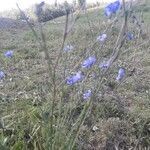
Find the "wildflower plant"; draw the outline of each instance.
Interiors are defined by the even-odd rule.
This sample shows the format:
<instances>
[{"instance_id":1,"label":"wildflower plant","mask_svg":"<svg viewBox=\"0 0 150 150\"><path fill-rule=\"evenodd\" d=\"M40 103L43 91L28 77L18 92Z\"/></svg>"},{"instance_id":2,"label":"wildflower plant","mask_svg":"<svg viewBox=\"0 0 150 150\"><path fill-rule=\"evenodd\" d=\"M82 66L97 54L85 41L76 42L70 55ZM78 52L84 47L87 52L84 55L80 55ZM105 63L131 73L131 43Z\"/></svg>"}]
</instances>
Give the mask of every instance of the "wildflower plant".
<instances>
[{"instance_id":1,"label":"wildflower plant","mask_svg":"<svg viewBox=\"0 0 150 150\"><path fill-rule=\"evenodd\" d=\"M105 12L104 12L106 16L111 17L112 14L114 14L120 9L121 5L120 1L118 0L114 2L109 4L109 5L105 7Z\"/></svg>"},{"instance_id":2,"label":"wildflower plant","mask_svg":"<svg viewBox=\"0 0 150 150\"><path fill-rule=\"evenodd\" d=\"M0 79L1 81L4 77L5 79L5 73L2 71L0 71Z\"/></svg>"},{"instance_id":3,"label":"wildflower plant","mask_svg":"<svg viewBox=\"0 0 150 150\"><path fill-rule=\"evenodd\" d=\"M88 90L84 92L83 95L83 99L86 100L90 98L92 94L91 90Z\"/></svg>"},{"instance_id":4,"label":"wildflower plant","mask_svg":"<svg viewBox=\"0 0 150 150\"><path fill-rule=\"evenodd\" d=\"M100 69L107 69L109 64L107 61L104 61L99 64Z\"/></svg>"},{"instance_id":5,"label":"wildflower plant","mask_svg":"<svg viewBox=\"0 0 150 150\"><path fill-rule=\"evenodd\" d=\"M116 78L117 82L118 81L122 80L125 76L125 69L124 68L120 68L118 72L118 76Z\"/></svg>"},{"instance_id":6,"label":"wildflower plant","mask_svg":"<svg viewBox=\"0 0 150 150\"><path fill-rule=\"evenodd\" d=\"M68 85L73 85L78 82L82 80L83 80L84 76L82 73L83 72L78 71L80 72L78 72L74 75L71 76L67 78L67 81L66 81Z\"/></svg>"},{"instance_id":7,"label":"wildflower plant","mask_svg":"<svg viewBox=\"0 0 150 150\"><path fill-rule=\"evenodd\" d=\"M106 40L107 36L107 34L103 34L99 36L98 35L97 40L99 42L104 42Z\"/></svg>"},{"instance_id":8,"label":"wildflower plant","mask_svg":"<svg viewBox=\"0 0 150 150\"><path fill-rule=\"evenodd\" d=\"M82 139L80 135L82 129L88 127L90 128L84 132L89 131L91 127L95 127L94 123L99 121L99 119L106 117L110 118L117 117L120 119L126 111L117 91L117 89L123 79L127 77L127 71L128 67L117 69L118 58L126 52L123 47L126 39L127 38L134 40L131 35L128 35L128 21L129 17L127 8L124 0L122 0L122 4L120 1L116 1L106 6L103 11L107 17L112 18L108 24L107 20L105 26L101 26L101 33L97 38L96 36L99 31L94 34L93 29L89 27L93 37L92 42L86 43L84 48L81 48L76 45L66 44L69 43L78 43L71 41L74 36L73 30L77 30L73 28L82 15L81 9L70 24L70 14L67 10L65 18L64 30L61 41L57 42L58 46L56 52L52 50L55 45L49 46L48 36L45 33L43 25L40 23L38 24L40 33L38 33L30 23L23 11L18 7L18 8L24 17L26 21L37 41L38 46L45 56L44 62L46 65L47 73L44 79L46 86L44 90L46 89L45 96L42 95L42 103L38 105L34 103L34 107L28 108L23 111L24 116L20 117L18 113L15 117L22 118L17 122L22 121L28 128L20 135L18 142L14 144L14 148L21 146L22 149L28 149L33 148L41 150L56 150L58 149L63 150L82 149L82 147L78 146L78 138ZM4 57L11 58L13 55L13 51L8 51L4 53ZM112 29L117 26L119 26L116 35L111 35ZM5 79L5 73L0 70L0 80ZM79 41L77 41L82 43L82 37L77 37ZM119 11L121 15L115 16L115 15ZM99 132L99 127L94 132ZM108 40L108 45L106 44L105 40ZM120 21L116 22L116 17ZM118 149L119 143L115 148ZM19 143L20 139L24 141ZM79 32L77 36L81 36ZM100 42L104 44L96 44ZM90 120L94 117L94 121ZM106 57L108 59L103 61ZM18 125L14 122L15 126ZM74 52L74 46L76 49ZM43 86L42 84L37 86ZM106 97L107 93L109 97ZM90 149L86 147L85 149Z\"/></svg>"},{"instance_id":9,"label":"wildflower plant","mask_svg":"<svg viewBox=\"0 0 150 150\"><path fill-rule=\"evenodd\" d=\"M7 50L9 51L4 52L4 56L8 58L12 58L13 56L13 51L11 50Z\"/></svg>"},{"instance_id":10,"label":"wildflower plant","mask_svg":"<svg viewBox=\"0 0 150 150\"><path fill-rule=\"evenodd\" d=\"M134 34L130 32L129 32L126 34L127 40L133 40L134 38Z\"/></svg>"},{"instance_id":11,"label":"wildflower plant","mask_svg":"<svg viewBox=\"0 0 150 150\"><path fill-rule=\"evenodd\" d=\"M69 52L73 50L75 48L71 45L68 45L64 47L64 51L66 52Z\"/></svg>"},{"instance_id":12,"label":"wildflower plant","mask_svg":"<svg viewBox=\"0 0 150 150\"><path fill-rule=\"evenodd\" d=\"M82 65L81 63L82 68L89 68L93 66L96 62L96 57L95 56L91 56L89 57L83 61Z\"/></svg>"}]
</instances>

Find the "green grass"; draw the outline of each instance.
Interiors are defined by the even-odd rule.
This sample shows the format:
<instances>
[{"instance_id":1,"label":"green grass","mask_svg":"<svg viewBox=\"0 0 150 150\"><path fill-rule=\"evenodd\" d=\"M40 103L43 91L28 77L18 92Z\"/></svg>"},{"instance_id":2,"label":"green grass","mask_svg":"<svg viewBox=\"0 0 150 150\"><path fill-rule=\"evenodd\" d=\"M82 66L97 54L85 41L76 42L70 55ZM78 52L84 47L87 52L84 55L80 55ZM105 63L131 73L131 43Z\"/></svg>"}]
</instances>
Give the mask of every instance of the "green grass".
<instances>
[{"instance_id":1,"label":"green grass","mask_svg":"<svg viewBox=\"0 0 150 150\"><path fill-rule=\"evenodd\" d=\"M7 76L0 84L0 115L1 119L0 126L0 150L11 149L11 150L34 149L42 150L51 148L51 142L53 150L61 149L90 150L94 149L101 150L105 149L112 150L116 147L120 149L135 149L149 147L150 143L150 65L149 22L150 12L145 6L139 6L136 13L138 18L141 11L146 9L143 13L143 17L145 22L142 27L144 32L144 38L138 36L138 29L131 23L128 24L128 30L135 33L136 39L132 41L126 41L117 60L113 64L103 79L98 94L93 96L90 102L84 102L82 98L82 92L85 90L100 84L100 80L91 78L93 72L99 74L98 64L91 69L91 71L83 70L84 74L90 74L85 83L80 83L70 88L62 82L64 79L64 68L66 68L66 77L79 69L80 61L89 55L87 52L91 47L90 55L97 54L99 63L105 58L109 58L113 50L114 42L115 44L122 22L122 18L117 22L113 28L109 28L108 22L102 15L102 10L97 9L89 12L87 15L82 14L71 32L68 36L65 43L70 43L75 45L75 50L69 53L62 53L56 72L56 84L60 86L55 99L55 105L52 104L53 94L49 91L50 81L46 62L39 48L39 44L35 39L30 29L4 30L0 30L0 64L1 70L5 71ZM43 25L45 35L49 54L54 65L61 46L65 24L65 16L56 20L57 24L52 21L48 22ZM104 31L107 25L108 29L109 38L104 46L100 47L98 43L93 46L97 36ZM124 67L127 72L126 79L119 85L115 80L119 67ZM14 49L14 57L11 59L4 59L3 52L9 49ZM53 116L51 116L51 106L55 106ZM40 37L39 27L34 28ZM97 131L92 131L93 126L99 127ZM50 126L52 117L53 117L53 127ZM53 141L49 138L51 137Z\"/></svg>"}]
</instances>

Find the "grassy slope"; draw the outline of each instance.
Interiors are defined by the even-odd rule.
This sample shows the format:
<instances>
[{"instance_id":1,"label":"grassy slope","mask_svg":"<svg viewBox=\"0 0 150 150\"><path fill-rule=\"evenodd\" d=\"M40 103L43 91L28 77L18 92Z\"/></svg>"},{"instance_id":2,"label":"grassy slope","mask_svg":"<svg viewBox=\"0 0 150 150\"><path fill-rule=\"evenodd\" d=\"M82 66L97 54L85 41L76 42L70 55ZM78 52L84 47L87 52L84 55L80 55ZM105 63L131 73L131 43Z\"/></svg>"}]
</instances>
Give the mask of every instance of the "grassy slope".
<instances>
[{"instance_id":1,"label":"grassy slope","mask_svg":"<svg viewBox=\"0 0 150 150\"><path fill-rule=\"evenodd\" d=\"M150 90L150 47L149 42L142 46L137 47L148 40L148 36L144 39L140 38L125 44L122 54L119 57L106 77L105 85L100 89L106 91L103 98L96 100L93 104L93 109L81 131L80 138L84 140L78 140L77 143L84 149L92 149L92 147L96 147L97 149L101 149L107 145L109 150L110 143L115 143L125 141L130 145L132 140L137 140L136 135L144 137L148 136L149 131L144 135L143 129L145 124L149 121L150 109ZM17 129L18 136L22 138L23 131L26 127L26 120L30 115L33 125L34 123L34 112L39 109L38 106L41 106L48 96L49 97L47 84L48 80L48 76L44 59L38 53L39 50L38 45L30 29L19 29L7 31L5 30L0 30L0 51L1 49L0 58L0 69L5 71L7 75L5 80L0 83L0 111L1 117L7 116L4 120L7 127ZM68 55L71 60L67 64L67 68L73 68L82 57L86 56L85 48L90 47L98 35L103 32L105 24L103 20L101 11L96 10L88 13L88 16L82 15L75 27L67 39L67 43L72 43L75 47L75 51ZM56 56L58 55L58 51L61 45L63 29L64 29L64 18L55 20L62 23L56 24L53 22L49 22L44 25L44 31L46 34L47 44L53 61L55 61ZM105 57L107 58L112 51L112 46L116 39L115 33L118 33L118 28L113 28L114 35L111 34L110 41L107 42L105 46L101 49L97 43L91 53L100 52L99 61ZM124 66L127 70L127 79L117 88L114 91L110 90L108 85L115 84L114 81L119 66ZM143 13L145 22L144 30L147 34L150 33L148 26L150 18L149 10L147 10ZM10 60L3 58L3 52L9 49L14 49L16 55ZM61 70L62 66L60 63L58 73L58 80L62 78L63 69ZM101 129L95 133L91 132L91 128L95 125ZM121 104L126 111L122 110L122 106L120 104L116 103L118 99L121 100ZM137 32L132 25L128 29ZM61 59L62 63L68 57L64 54L64 58ZM135 70L132 76L128 75L133 71L131 70ZM128 121L126 123L126 117L129 117ZM150 139L147 137L148 142L150 143ZM91 87L87 83L86 87ZM135 124L136 128L133 128L133 124ZM130 131L131 127L134 131ZM69 70L66 74L69 75ZM16 127L20 126L22 129ZM129 132L125 130L130 129ZM121 21L118 25L120 26Z\"/></svg>"}]
</instances>

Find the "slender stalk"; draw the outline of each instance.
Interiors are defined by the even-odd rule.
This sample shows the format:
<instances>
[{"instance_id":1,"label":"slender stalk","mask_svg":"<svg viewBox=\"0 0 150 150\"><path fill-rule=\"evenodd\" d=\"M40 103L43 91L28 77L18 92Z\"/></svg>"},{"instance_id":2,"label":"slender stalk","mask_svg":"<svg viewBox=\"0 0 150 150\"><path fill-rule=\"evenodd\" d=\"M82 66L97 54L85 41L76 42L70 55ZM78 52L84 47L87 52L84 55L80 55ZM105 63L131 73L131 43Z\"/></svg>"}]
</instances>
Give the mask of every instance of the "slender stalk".
<instances>
[{"instance_id":1,"label":"slender stalk","mask_svg":"<svg viewBox=\"0 0 150 150\"><path fill-rule=\"evenodd\" d=\"M18 4L17 2L16 4L18 9L23 16L23 17L27 23L29 27L33 33L40 46L41 50L43 48L42 44L36 32L33 27L28 20L25 14L21 9Z\"/></svg>"},{"instance_id":2,"label":"slender stalk","mask_svg":"<svg viewBox=\"0 0 150 150\"><path fill-rule=\"evenodd\" d=\"M49 79L51 79L52 75L52 62L50 56L48 52L46 41L46 39L41 25L40 24L40 29L42 41L41 41L36 32L28 20L25 14L20 8L18 4L16 4L21 14L23 14L23 16L27 23L29 27L33 33L40 46L41 51L44 51L45 55L45 58L47 63L48 69ZM49 90L52 91L51 87L52 85L50 80Z\"/></svg>"},{"instance_id":3,"label":"slender stalk","mask_svg":"<svg viewBox=\"0 0 150 150\"><path fill-rule=\"evenodd\" d=\"M122 25L122 28L121 29L115 45L114 50L111 57L110 58L108 62L108 66L106 70L104 72L100 78L100 84L98 83L95 90L95 94L97 94L99 90L103 80L103 78L106 74L111 66L112 66L113 63L117 58L118 57L121 50L122 45L123 46L125 39L125 35L124 37L127 28L127 24L128 12L127 14L125 6L125 2L126 1L122 0L123 2L124 19L124 21Z\"/></svg>"}]
</instances>

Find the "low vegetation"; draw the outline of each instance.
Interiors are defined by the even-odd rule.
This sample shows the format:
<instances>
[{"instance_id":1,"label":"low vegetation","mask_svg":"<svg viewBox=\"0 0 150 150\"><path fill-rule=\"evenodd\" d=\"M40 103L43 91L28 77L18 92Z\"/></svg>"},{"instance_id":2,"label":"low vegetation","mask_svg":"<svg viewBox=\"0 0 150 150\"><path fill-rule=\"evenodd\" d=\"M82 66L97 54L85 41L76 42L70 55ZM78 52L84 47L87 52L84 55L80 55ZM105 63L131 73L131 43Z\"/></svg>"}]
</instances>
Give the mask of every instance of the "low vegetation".
<instances>
[{"instance_id":1,"label":"low vegetation","mask_svg":"<svg viewBox=\"0 0 150 150\"><path fill-rule=\"evenodd\" d=\"M109 19L104 14L104 10L99 8L83 12L77 12L72 15L67 15L48 22L36 25L29 28L5 29L0 29L0 69L1 73L0 88L0 149L5 150L46 150L106 150L140 150L149 149L150 143L150 49L149 26L150 12L148 8L150 5L147 1L146 5L142 3L134 5L133 10L127 5L120 10ZM85 61L88 59L88 67ZM91 58L89 66L89 57ZM121 69L121 73L117 71Z\"/></svg>"}]
</instances>

